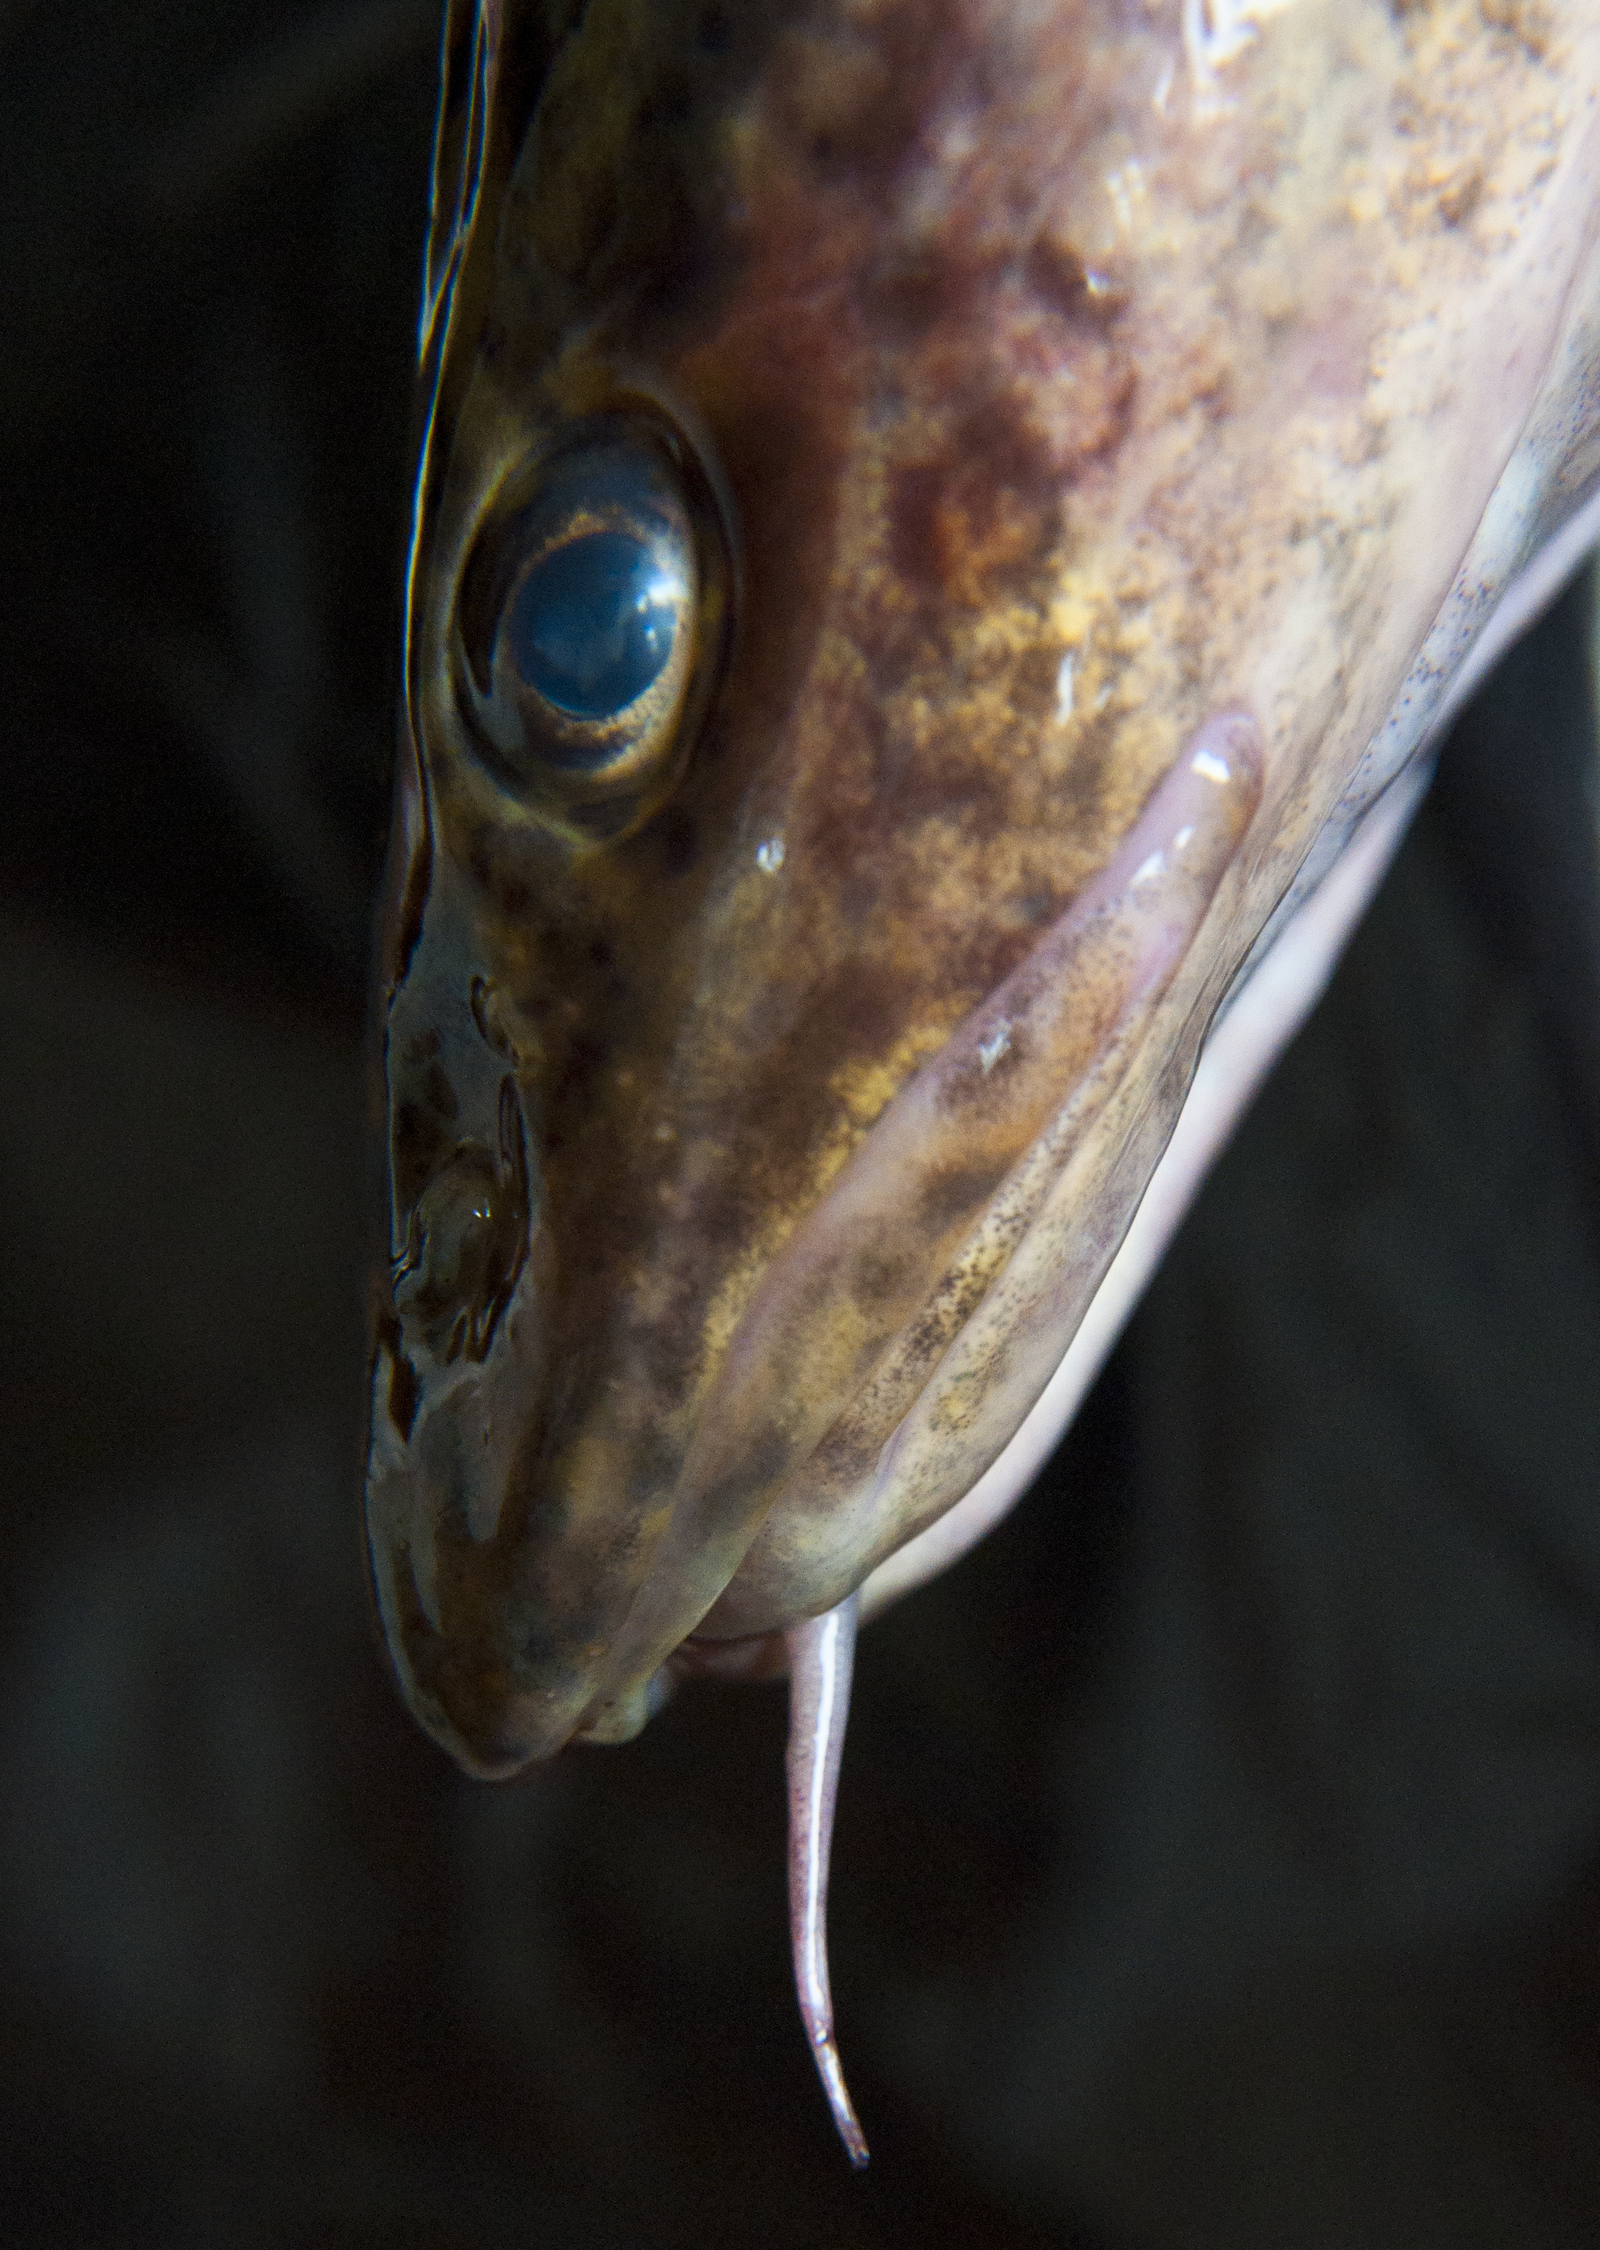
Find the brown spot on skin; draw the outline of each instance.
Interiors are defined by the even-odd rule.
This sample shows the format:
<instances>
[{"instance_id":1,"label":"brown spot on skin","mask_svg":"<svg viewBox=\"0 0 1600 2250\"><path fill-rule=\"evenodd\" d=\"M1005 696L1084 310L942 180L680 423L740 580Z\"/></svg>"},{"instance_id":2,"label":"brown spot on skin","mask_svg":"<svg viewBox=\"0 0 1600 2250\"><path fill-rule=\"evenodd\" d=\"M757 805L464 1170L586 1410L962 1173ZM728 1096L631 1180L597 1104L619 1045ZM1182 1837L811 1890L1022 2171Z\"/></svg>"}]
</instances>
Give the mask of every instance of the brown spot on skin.
<instances>
[{"instance_id":1,"label":"brown spot on skin","mask_svg":"<svg viewBox=\"0 0 1600 2250\"><path fill-rule=\"evenodd\" d=\"M1513 39L1530 60L1543 61L1550 46L1553 30L1550 9L1540 0L1477 0L1483 23Z\"/></svg>"},{"instance_id":2,"label":"brown spot on skin","mask_svg":"<svg viewBox=\"0 0 1600 2250\"><path fill-rule=\"evenodd\" d=\"M837 189L885 202L901 179L937 101L940 87L955 66L952 12L945 0L875 0L846 28L836 18L790 32L778 57L773 123L790 138L822 180Z\"/></svg>"},{"instance_id":3,"label":"brown spot on skin","mask_svg":"<svg viewBox=\"0 0 1600 2250\"><path fill-rule=\"evenodd\" d=\"M1472 168L1443 190L1439 198L1440 215L1448 226L1461 226L1468 221L1482 200L1484 185L1481 173Z\"/></svg>"},{"instance_id":4,"label":"brown spot on skin","mask_svg":"<svg viewBox=\"0 0 1600 2250\"><path fill-rule=\"evenodd\" d=\"M885 262L873 278L873 309L879 323L889 333L910 341L923 337L945 310L947 298L944 266L934 246L921 245Z\"/></svg>"},{"instance_id":5,"label":"brown spot on skin","mask_svg":"<svg viewBox=\"0 0 1600 2250\"><path fill-rule=\"evenodd\" d=\"M869 1315L881 1303L892 1301L904 1290L909 1263L906 1258L872 1254L851 1261L849 1277L850 1295L859 1309Z\"/></svg>"},{"instance_id":6,"label":"brown spot on skin","mask_svg":"<svg viewBox=\"0 0 1600 2250\"><path fill-rule=\"evenodd\" d=\"M988 1171L960 1166L947 1166L930 1173L919 1195L917 1207L917 1223L930 1234L942 1233L959 1214L972 1209L991 1183Z\"/></svg>"},{"instance_id":7,"label":"brown spot on skin","mask_svg":"<svg viewBox=\"0 0 1600 2250\"><path fill-rule=\"evenodd\" d=\"M955 429L955 457L960 466L949 499L949 542L964 564L952 580L963 595L976 603L1000 601L1006 593L1021 593L1053 546L1059 530L1060 510L1047 452L1025 416L1009 396L997 394L978 402ZM1089 452L1105 443L1097 424Z\"/></svg>"}]
</instances>

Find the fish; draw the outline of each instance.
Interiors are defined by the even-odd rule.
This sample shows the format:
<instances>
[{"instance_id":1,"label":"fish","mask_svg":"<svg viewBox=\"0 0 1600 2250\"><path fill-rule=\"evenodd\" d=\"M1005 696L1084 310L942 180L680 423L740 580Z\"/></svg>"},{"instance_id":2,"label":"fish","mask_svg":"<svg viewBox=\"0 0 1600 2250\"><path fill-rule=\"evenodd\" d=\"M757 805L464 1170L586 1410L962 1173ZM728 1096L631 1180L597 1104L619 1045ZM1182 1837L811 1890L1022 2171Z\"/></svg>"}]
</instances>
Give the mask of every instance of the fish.
<instances>
[{"instance_id":1,"label":"fish","mask_svg":"<svg viewBox=\"0 0 1600 2250\"><path fill-rule=\"evenodd\" d=\"M867 2159L834 2035L825 1938L829 1844L858 1622L956 1559L1014 1502L1059 1436L1232 1124L1308 1009L1397 843L1451 712L1600 532L1600 13L1591 0L762 0L449 0L419 335L419 419L392 838L379 943L375 1092L388 1218L375 1276L365 1508L372 1586L397 1681L416 1718L469 1775L508 1779L581 1742L630 1740L684 1677L791 1677L789 1910L801 2014L847 2153Z\"/></svg>"}]
</instances>

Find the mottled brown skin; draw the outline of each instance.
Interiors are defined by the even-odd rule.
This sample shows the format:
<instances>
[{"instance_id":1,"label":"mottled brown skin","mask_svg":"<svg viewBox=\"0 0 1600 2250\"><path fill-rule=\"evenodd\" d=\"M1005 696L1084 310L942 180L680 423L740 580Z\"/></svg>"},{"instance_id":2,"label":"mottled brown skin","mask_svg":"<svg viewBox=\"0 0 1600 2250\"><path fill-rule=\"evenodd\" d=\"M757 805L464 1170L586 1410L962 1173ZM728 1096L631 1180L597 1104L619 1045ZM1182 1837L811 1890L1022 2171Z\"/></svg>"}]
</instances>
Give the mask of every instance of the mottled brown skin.
<instances>
[{"instance_id":1,"label":"mottled brown skin","mask_svg":"<svg viewBox=\"0 0 1600 2250\"><path fill-rule=\"evenodd\" d=\"M1225 64L1185 54L1173 11L844 0L799 7L598 0L514 17L487 9L483 182L464 226L436 225L433 266L460 265L424 357L433 402L421 472L385 998L395 1254L417 1261L429 1186L454 1164L488 1215L406 1293L381 1284L368 1515L379 1598L403 1683L423 1722L474 1771L497 1772L642 1723L650 1678L732 1579L792 1466L771 1426L717 1433L736 1465L689 1554L669 1537L675 1495L752 1296L893 1098L1069 908L1202 722L1225 705L1252 709L1269 746L1263 803L1196 940L1122 1060L1101 1135L1144 1133L1153 1164L1206 1019L1382 719L1516 434L1504 369L1548 346L1561 303L1538 246L1575 177L1595 40L1576 12L1297 4ZM613 412L681 431L710 539L727 539L726 612L706 616L702 710L633 791L602 807L508 789L475 748L454 683L451 635L478 530L564 429ZM790 1518L781 1566L747 1616L732 1596L710 1631L764 1630L827 1603ZM993 1184L951 1168L945 1213L976 1224ZM455 10L456 116L472 17ZM816 1417L849 1407L860 1367Z\"/></svg>"}]
</instances>

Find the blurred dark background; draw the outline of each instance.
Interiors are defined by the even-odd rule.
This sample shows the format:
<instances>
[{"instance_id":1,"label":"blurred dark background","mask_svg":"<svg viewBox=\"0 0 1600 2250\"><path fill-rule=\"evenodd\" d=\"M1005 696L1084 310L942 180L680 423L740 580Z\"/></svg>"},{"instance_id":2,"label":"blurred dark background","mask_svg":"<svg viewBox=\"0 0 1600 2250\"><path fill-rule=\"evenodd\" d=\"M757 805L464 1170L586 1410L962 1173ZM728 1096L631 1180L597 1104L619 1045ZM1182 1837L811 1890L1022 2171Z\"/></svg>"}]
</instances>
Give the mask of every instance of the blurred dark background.
<instances>
[{"instance_id":1,"label":"blurred dark background","mask_svg":"<svg viewBox=\"0 0 1600 2250\"><path fill-rule=\"evenodd\" d=\"M846 2057L875 2158L857 2181L835 2146L789 1995L782 1900L781 1690L685 1692L640 1741L498 1792L461 1781L399 1710L368 1631L358 1535L366 923L383 828L408 457L409 361L431 121L435 11L412 0L0 0L0 1521L0 2243L45 2246L882 2250L1469 2250L1600 2241L1600 983L1591 582L1586 575L1492 681L1444 753L1437 790L1329 995L1222 1166L1074 1433L1016 1517L967 1563L872 1629L863 1645L835 1859L834 1973Z\"/></svg>"}]
</instances>

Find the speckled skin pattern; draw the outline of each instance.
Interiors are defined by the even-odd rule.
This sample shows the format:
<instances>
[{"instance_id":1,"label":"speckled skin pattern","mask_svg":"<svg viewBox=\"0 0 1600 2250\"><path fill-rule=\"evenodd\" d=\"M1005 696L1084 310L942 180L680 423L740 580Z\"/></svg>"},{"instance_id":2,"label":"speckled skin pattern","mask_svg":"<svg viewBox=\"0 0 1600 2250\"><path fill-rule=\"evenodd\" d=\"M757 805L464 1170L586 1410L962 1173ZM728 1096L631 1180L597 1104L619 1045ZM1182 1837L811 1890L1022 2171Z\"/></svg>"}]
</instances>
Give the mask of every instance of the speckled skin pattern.
<instances>
[{"instance_id":1,"label":"speckled skin pattern","mask_svg":"<svg viewBox=\"0 0 1600 2250\"><path fill-rule=\"evenodd\" d=\"M1161 1150L1210 1014L1385 721L1529 413L1589 241L1600 26L1587 6L1291 0L1255 10L943 0L819 0L812 5L553 4L452 10L424 355L425 404L383 1010L392 1251L410 1282L379 1281L368 1507L375 1586L402 1683L422 1722L471 1769L492 1774L643 1723L659 1668L828 1607L994 1458L1059 1357ZM457 690L459 611L482 529L578 422L634 415L672 431L723 574L707 578L704 658L690 721L609 811L510 785L476 753ZM1060 931L1201 728L1232 711L1244 731L1199 890L1175 874L1151 911L1176 938L1156 977L1129 981L1131 892L1068 961L1081 1037L1021 1137L970 1163L952 1132L923 1143L864 1256L830 1267L811 1251L940 1052ZM917 1325L1033 1153L1033 1200L953 1322ZM826 1451L896 1351L894 1406ZM1046 1162L1041 1138L1076 1099L1075 1126Z\"/></svg>"}]
</instances>

